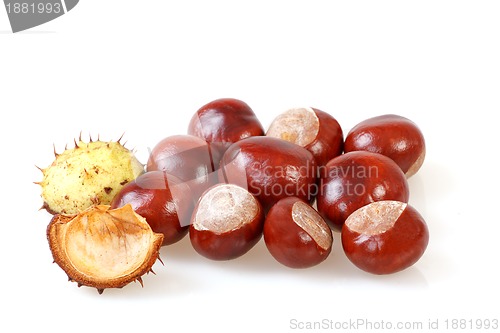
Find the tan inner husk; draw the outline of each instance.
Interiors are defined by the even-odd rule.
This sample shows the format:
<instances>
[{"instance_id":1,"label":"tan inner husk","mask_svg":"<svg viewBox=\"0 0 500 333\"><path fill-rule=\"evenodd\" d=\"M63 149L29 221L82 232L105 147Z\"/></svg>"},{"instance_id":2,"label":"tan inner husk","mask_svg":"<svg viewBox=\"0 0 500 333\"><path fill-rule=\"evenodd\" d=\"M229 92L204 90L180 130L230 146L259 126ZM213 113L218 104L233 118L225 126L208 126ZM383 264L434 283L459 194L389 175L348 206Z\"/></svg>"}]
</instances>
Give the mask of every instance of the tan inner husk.
<instances>
[{"instance_id":1,"label":"tan inner husk","mask_svg":"<svg viewBox=\"0 0 500 333\"><path fill-rule=\"evenodd\" d=\"M70 279L82 285L94 287L100 290L121 287L137 279L150 271L153 264L158 258L163 236L152 231L145 219L135 213L130 205L113 210L107 205L100 205L91 207L78 215L56 215L49 225L47 232L50 247L55 261L67 274Z\"/></svg>"}]
</instances>

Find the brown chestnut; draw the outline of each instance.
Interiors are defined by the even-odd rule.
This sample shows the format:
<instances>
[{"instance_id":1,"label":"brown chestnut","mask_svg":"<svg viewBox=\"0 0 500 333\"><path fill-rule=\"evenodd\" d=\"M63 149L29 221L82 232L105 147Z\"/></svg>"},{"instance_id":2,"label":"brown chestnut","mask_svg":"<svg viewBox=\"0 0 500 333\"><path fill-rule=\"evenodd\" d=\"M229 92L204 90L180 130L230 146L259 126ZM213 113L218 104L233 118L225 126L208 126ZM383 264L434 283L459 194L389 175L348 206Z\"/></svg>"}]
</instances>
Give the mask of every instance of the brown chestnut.
<instances>
[{"instance_id":1,"label":"brown chestnut","mask_svg":"<svg viewBox=\"0 0 500 333\"><path fill-rule=\"evenodd\" d=\"M271 208L267 215L265 220L263 233L266 246L273 257L282 264L291 268L306 268L314 266L322 262L327 258L331 251L333 240L332 232L330 228L320 215L311 205L296 197L289 197L280 200Z\"/></svg>"},{"instance_id":2,"label":"brown chestnut","mask_svg":"<svg viewBox=\"0 0 500 333\"><path fill-rule=\"evenodd\" d=\"M198 137L190 135L174 135L165 138L158 143L152 150L146 168L147 171L165 171L170 175L177 177L182 181L186 182L191 188L194 197L197 198L208 188L218 182L216 170L219 164L220 158L215 150L212 150L206 141Z\"/></svg>"},{"instance_id":3,"label":"brown chestnut","mask_svg":"<svg viewBox=\"0 0 500 333\"><path fill-rule=\"evenodd\" d=\"M343 227L341 236L343 248L349 260L360 269L375 274L388 274L400 271L411 266L419 260L425 251L429 240L429 234L427 226L421 215L412 207L405 203L397 201L378 201L370 204L359 209L349 216Z\"/></svg>"},{"instance_id":4,"label":"brown chestnut","mask_svg":"<svg viewBox=\"0 0 500 333\"><path fill-rule=\"evenodd\" d=\"M394 160L404 172L407 178L415 174L420 168L424 162L426 150L425 145L425 141L422 133L415 123L404 117L397 115L389 114L368 119L356 125L348 134L345 141L345 152L356 151L369 151L382 154Z\"/></svg>"},{"instance_id":5,"label":"brown chestnut","mask_svg":"<svg viewBox=\"0 0 500 333\"><path fill-rule=\"evenodd\" d=\"M356 210L374 201L389 200L396 200L408 203L409 197L409 188L408 183L402 171L394 161L384 155L363 151L346 153L331 160L321 171L320 187L317 199L318 210L332 228L340 231L347 217Z\"/></svg>"},{"instance_id":6,"label":"brown chestnut","mask_svg":"<svg viewBox=\"0 0 500 333\"><path fill-rule=\"evenodd\" d=\"M313 155L306 149L297 145L281 139L264 136L246 138L231 145L222 157L220 169L222 181L238 185L247 189L260 201L266 212L280 199L291 196L295 196L310 203L318 191L316 183L317 177L317 169Z\"/></svg>"},{"instance_id":7,"label":"brown chestnut","mask_svg":"<svg viewBox=\"0 0 500 333\"><path fill-rule=\"evenodd\" d=\"M217 184L206 191L200 198L193 213L189 231L190 239L194 249L204 257L214 260L228 260L236 258L248 252L261 238L264 219L264 215L261 205L253 195L243 188L230 184Z\"/></svg>"},{"instance_id":8,"label":"brown chestnut","mask_svg":"<svg viewBox=\"0 0 500 333\"><path fill-rule=\"evenodd\" d=\"M201 107L193 116L188 127L188 134L202 138L215 147L225 150L230 144L251 136L260 136L264 135L264 130L260 122L252 109L244 102L240 100L232 98L223 98L212 101Z\"/></svg>"},{"instance_id":9,"label":"brown chestnut","mask_svg":"<svg viewBox=\"0 0 500 333\"><path fill-rule=\"evenodd\" d=\"M310 107L305 108L296 108L288 110L281 114L273 120L266 134L268 136L275 137L286 140L304 147L311 152L314 156L319 167L325 164L331 159L343 153L343 133L341 127L335 118L326 112Z\"/></svg>"},{"instance_id":10,"label":"brown chestnut","mask_svg":"<svg viewBox=\"0 0 500 333\"><path fill-rule=\"evenodd\" d=\"M162 246L172 244L180 240L187 234L192 210L194 205L191 193L189 186L177 178L161 171L146 172L124 186L113 199L110 205L114 209L130 204L136 213L144 217L154 232L160 233L164 234Z\"/></svg>"}]
</instances>

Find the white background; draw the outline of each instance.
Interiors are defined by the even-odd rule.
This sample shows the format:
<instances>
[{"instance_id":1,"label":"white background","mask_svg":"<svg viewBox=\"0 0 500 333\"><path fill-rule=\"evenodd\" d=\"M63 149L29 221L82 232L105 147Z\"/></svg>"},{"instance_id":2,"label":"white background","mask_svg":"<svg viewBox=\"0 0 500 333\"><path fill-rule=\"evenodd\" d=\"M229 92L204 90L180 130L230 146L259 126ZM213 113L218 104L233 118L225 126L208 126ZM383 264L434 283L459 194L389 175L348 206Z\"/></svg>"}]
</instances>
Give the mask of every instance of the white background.
<instances>
[{"instance_id":1,"label":"white background","mask_svg":"<svg viewBox=\"0 0 500 333\"><path fill-rule=\"evenodd\" d=\"M500 109L500 1L280 1L154 1L82 0L72 11L58 19L20 34L12 34L4 8L0 8L0 94L2 165L0 255L1 263L0 292L3 309L0 315L0 331L115 332L246 331L293 332L292 319L302 322L329 320L341 322L360 319L376 322L421 321L426 328L429 320L437 320L443 330L446 319L499 318L499 206L498 155L500 140L496 115ZM389 276L374 276L356 269L344 256L337 233L332 254L322 265L302 271L283 268L268 254L263 242L242 258L227 262L212 262L197 255L186 238L176 245L160 250L165 266L158 263L153 267L157 274L144 277L144 289L137 283L99 295L95 290L69 283L63 271L53 263L44 232L51 215L37 209L42 205L39 188L32 183L42 178L35 166L45 167L51 164L53 145L59 152L82 132L84 138L118 139L123 132L128 148L135 148L141 161L145 163L149 149L166 136L185 133L190 117L202 105L221 96L243 99L253 108L266 128L277 114L294 106L312 106L332 113L346 132L359 121L381 114L394 113L408 117L418 124L427 139L427 158L421 171L410 180L411 202L427 220L432 238L425 256L411 269Z\"/></svg>"}]
</instances>

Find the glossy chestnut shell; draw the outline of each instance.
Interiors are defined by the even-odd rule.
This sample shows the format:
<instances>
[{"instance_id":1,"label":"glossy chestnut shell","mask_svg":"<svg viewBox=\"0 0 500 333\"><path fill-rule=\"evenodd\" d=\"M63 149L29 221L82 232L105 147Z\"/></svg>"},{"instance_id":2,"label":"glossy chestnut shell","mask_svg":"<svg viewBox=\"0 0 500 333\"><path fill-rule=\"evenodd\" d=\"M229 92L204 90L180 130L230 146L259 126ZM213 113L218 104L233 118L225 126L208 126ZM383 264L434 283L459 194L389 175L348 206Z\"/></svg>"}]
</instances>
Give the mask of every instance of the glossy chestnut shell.
<instances>
[{"instance_id":1,"label":"glossy chestnut shell","mask_svg":"<svg viewBox=\"0 0 500 333\"><path fill-rule=\"evenodd\" d=\"M220 159L218 151L211 148L206 141L198 137L190 135L174 135L165 138L159 142L152 150L147 163L146 171L164 171L168 174L176 177L190 186L194 198L197 199L206 189L215 184L218 180L216 171L218 167Z\"/></svg>"},{"instance_id":2,"label":"glossy chestnut shell","mask_svg":"<svg viewBox=\"0 0 500 333\"><path fill-rule=\"evenodd\" d=\"M232 98L222 98L210 102L200 108L193 116L188 126L188 134L202 138L210 144L225 150L230 144L251 136L260 136L264 135L264 130L260 122L254 112L249 105L240 100Z\"/></svg>"},{"instance_id":3,"label":"glossy chestnut shell","mask_svg":"<svg viewBox=\"0 0 500 333\"><path fill-rule=\"evenodd\" d=\"M136 213L144 217L154 232L164 234L162 246L172 244L180 240L187 234L191 215L194 206L191 191L188 185L177 178L162 171L151 171L141 175L131 182L126 185L122 189L114 198L111 203L111 208L114 209L130 204Z\"/></svg>"},{"instance_id":4,"label":"glossy chestnut shell","mask_svg":"<svg viewBox=\"0 0 500 333\"><path fill-rule=\"evenodd\" d=\"M264 214L261 206L254 196L244 189L238 186L230 184L217 184L206 191L200 198L193 213L189 233L192 246L200 255L213 260L230 260L241 256L248 252L261 238L264 219Z\"/></svg>"},{"instance_id":5,"label":"glossy chestnut shell","mask_svg":"<svg viewBox=\"0 0 500 333\"><path fill-rule=\"evenodd\" d=\"M331 229L316 210L307 203L296 197L289 197L280 200L271 208L267 215L265 220L263 233L265 242L268 249L271 254L277 261L286 266L292 268L306 268L314 266L322 262L327 258L331 251L333 240Z\"/></svg>"},{"instance_id":6,"label":"glossy chestnut shell","mask_svg":"<svg viewBox=\"0 0 500 333\"><path fill-rule=\"evenodd\" d=\"M396 162L408 178L415 174L420 168L424 162L426 150L424 136L416 124L407 118L397 115L389 114L368 119L356 125L348 134L345 141L345 152L356 151L368 151L382 154L389 157Z\"/></svg>"},{"instance_id":7,"label":"glossy chestnut shell","mask_svg":"<svg viewBox=\"0 0 500 333\"><path fill-rule=\"evenodd\" d=\"M341 127L336 119L329 114L316 108L307 107L305 108L298 108L287 110L274 119L265 135L286 140L299 145L310 151L314 156L316 161L319 166L325 165L331 159L343 153L343 133Z\"/></svg>"},{"instance_id":8,"label":"glossy chestnut shell","mask_svg":"<svg viewBox=\"0 0 500 333\"><path fill-rule=\"evenodd\" d=\"M318 190L316 182L317 178L317 170L314 156L304 148L284 140L265 136L251 137L234 143L225 153L222 158L220 176L222 181L240 186L247 189L259 200L266 212L280 199L291 196L295 196L307 202L312 201Z\"/></svg>"},{"instance_id":9,"label":"glossy chestnut shell","mask_svg":"<svg viewBox=\"0 0 500 333\"><path fill-rule=\"evenodd\" d=\"M408 203L409 197L409 187L405 176L402 171L392 159L380 154L362 151L346 153L331 160L321 171L320 188L317 198L317 206L320 213L333 229L340 231L347 217L356 210L374 201L389 200L396 200Z\"/></svg>"},{"instance_id":10,"label":"glossy chestnut shell","mask_svg":"<svg viewBox=\"0 0 500 333\"><path fill-rule=\"evenodd\" d=\"M396 201L378 201L363 207L353 213L346 221L342 229L342 243L344 251L351 262L362 270L375 274L391 274L410 267L420 259L427 247L429 240L429 232L423 217L412 207L408 204Z\"/></svg>"}]
</instances>

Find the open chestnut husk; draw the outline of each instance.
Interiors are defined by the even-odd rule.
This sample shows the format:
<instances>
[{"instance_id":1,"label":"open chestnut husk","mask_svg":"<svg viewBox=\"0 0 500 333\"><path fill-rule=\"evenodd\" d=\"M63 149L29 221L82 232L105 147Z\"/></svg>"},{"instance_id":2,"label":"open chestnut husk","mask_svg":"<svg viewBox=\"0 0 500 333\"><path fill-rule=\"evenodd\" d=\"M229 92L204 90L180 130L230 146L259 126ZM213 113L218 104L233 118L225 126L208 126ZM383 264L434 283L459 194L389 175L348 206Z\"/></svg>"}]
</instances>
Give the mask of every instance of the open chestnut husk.
<instances>
[{"instance_id":1,"label":"open chestnut husk","mask_svg":"<svg viewBox=\"0 0 500 333\"><path fill-rule=\"evenodd\" d=\"M74 215L58 214L53 217L47 228L47 237L54 261L66 272L70 281L74 281L80 286L88 286L96 288L100 294L106 288L120 288L136 280L142 283L142 275L150 272L153 265L159 257L159 252L163 238L163 234L155 233L143 217L134 212L130 204L117 209L110 209L110 205L96 205Z\"/></svg>"}]
</instances>

